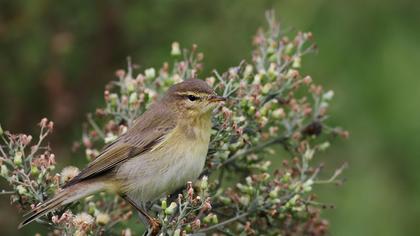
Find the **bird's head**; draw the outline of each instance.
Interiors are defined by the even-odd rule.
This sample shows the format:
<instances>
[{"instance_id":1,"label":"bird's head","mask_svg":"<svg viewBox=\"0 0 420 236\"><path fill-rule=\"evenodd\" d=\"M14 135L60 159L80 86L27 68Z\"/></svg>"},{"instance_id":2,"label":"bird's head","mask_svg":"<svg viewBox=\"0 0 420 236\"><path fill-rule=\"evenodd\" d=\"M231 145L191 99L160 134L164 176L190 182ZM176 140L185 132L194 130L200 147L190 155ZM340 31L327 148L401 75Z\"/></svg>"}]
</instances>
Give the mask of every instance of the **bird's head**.
<instances>
[{"instance_id":1,"label":"bird's head","mask_svg":"<svg viewBox=\"0 0 420 236\"><path fill-rule=\"evenodd\" d=\"M189 79L174 85L168 90L163 99L163 101L176 110L183 117L197 118L206 114L210 114L213 109L221 102L226 100L223 96L218 96L215 92L205 81L197 79Z\"/></svg>"}]
</instances>

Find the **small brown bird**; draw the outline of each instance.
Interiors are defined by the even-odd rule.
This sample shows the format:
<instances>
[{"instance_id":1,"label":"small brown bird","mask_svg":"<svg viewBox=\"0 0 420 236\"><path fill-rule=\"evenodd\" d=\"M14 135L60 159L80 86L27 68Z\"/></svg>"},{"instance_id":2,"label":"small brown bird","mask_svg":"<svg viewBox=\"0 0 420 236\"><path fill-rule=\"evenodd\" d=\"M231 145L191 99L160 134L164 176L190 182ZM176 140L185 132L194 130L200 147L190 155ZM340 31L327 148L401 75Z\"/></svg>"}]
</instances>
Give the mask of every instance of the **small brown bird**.
<instances>
[{"instance_id":1,"label":"small brown bird","mask_svg":"<svg viewBox=\"0 0 420 236\"><path fill-rule=\"evenodd\" d=\"M198 178L203 169L209 145L211 129L211 114L214 109L224 98L216 94L214 90L203 81L198 79L190 79L177 84L173 85L159 101L152 104L148 110L136 119L126 133L109 145L78 175L66 184L62 188L53 198L43 203L27 213L27 218L19 225L19 229L41 216L57 208L68 204L99 191L108 190L119 194L137 209L146 220L155 235L160 229L160 225L158 221L146 213L139 203L147 202L171 193L185 184Z\"/></svg>"}]
</instances>

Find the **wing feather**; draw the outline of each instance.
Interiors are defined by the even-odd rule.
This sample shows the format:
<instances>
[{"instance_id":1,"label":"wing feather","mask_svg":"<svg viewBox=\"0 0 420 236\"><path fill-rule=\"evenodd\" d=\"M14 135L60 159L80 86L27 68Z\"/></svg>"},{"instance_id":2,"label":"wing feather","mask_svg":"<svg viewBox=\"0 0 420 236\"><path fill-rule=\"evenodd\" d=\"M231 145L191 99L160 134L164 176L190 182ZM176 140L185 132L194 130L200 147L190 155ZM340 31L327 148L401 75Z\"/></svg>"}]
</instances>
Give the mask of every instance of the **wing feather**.
<instances>
[{"instance_id":1,"label":"wing feather","mask_svg":"<svg viewBox=\"0 0 420 236\"><path fill-rule=\"evenodd\" d=\"M131 158L153 149L176 125L176 118L172 112L164 106L160 106L152 105L149 110L139 117L136 120L124 135L120 136L117 140L110 144L100 153L96 159L89 163L87 167L78 175L62 187L64 188L70 186L83 180L92 178L99 175L106 173L115 168L115 167Z\"/></svg>"}]
</instances>

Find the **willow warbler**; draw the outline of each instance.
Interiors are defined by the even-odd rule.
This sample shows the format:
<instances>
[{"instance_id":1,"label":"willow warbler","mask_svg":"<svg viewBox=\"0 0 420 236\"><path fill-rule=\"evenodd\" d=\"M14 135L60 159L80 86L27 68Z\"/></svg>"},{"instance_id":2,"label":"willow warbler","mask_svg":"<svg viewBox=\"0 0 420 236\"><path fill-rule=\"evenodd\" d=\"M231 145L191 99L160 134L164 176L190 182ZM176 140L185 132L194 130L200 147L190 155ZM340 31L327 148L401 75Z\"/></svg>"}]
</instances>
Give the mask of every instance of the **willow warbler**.
<instances>
[{"instance_id":1,"label":"willow warbler","mask_svg":"<svg viewBox=\"0 0 420 236\"><path fill-rule=\"evenodd\" d=\"M118 193L138 210L147 221L154 232L159 231L160 226L157 220L148 215L144 209L137 203L144 203L171 193L184 185L189 181L195 180L203 170L210 140L212 110L225 98L218 96L212 88L203 81L198 79L189 79L172 86L160 100L151 105L149 109L136 119L126 133L109 145L78 175L63 186L61 190L52 198L36 207L27 214L27 218L19 225L19 229L41 216L59 207L63 206L99 191L109 190Z\"/></svg>"}]
</instances>

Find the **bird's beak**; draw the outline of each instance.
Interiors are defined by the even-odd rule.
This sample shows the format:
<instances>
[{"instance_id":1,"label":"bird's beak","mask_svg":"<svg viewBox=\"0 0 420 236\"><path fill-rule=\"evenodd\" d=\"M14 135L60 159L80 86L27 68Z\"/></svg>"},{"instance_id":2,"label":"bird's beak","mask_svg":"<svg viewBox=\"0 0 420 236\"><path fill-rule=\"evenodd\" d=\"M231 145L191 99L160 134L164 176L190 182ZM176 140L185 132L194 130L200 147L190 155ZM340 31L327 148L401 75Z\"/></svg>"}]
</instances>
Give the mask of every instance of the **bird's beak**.
<instances>
[{"instance_id":1,"label":"bird's beak","mask_svg":"<svg viewBox=\"0 0 420 236\"><path fill-rule=\"evenodd\" d=\"M210 95L209 101L212 102L217 102L226 101L227 99L227 98L220 96L216 95L212 95L211 97Z\"/></svg>"}]
</instances>

